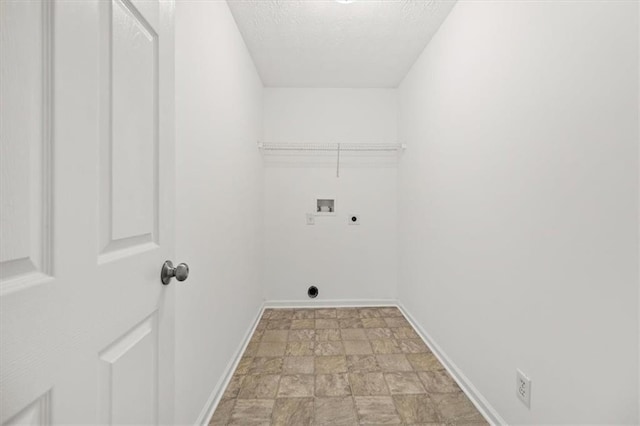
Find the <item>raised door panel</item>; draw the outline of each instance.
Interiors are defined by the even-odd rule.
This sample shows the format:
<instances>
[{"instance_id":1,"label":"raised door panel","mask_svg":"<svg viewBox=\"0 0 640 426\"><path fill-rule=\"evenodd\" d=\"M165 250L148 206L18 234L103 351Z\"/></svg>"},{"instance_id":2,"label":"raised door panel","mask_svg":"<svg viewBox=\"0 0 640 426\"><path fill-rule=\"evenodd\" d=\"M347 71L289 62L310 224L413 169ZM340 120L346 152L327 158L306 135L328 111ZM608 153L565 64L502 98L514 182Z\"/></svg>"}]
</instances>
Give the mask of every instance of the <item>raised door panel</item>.
<instances>
[{"instance_id":1,"label":"raised door panel","mask_svg":"<svg viewBox=\"0 0 640 426\"><path fill-rule=\"evenodd\" d=\"M103 424L156 424L158 417L158 346L157 313L151 315L99 353L99 389L99 422Z\"/></svg>"},{"instance_id":2,"label":"raised door panel","mask_svg":"<svg viewBox=\"0 0 640 426\"><path fill-rule=\"evenodd\" d=\"M52 186L51 127L52 106L51 99L52 65L52 7L48 1L0 1L0 215L2 219L0 227L0 293L4 294L27 284L40 282L52 273L51 226L51 190Z\"/></svg>"},{"instance_id":3,"label":"raised door panel","mask_svg":"<svg viewBox=\"0 0 640 426\"><path fill-rule=\"evenodd\" d=\"M5 422L2 426L43 426L52 424L51 411L51 391L48 391L26 407L20 412Z\"/></svg>"},{"instance_id":4,"label":"raised door panel","mask_svg":"<svg viewBox=\"0 0 640 426\"><path fill-rule=\"evenodd\" d=\"M158 35L146 17L129 0L114 0L104 6L102 35L102 84L101 179L101 220L101 260L106 261L153 248L158 241L158 162L159 158L158 133ZM157 2L144 2L146 13L157 19L152 12L157 10Z\"/></svg>"}]
</instances>

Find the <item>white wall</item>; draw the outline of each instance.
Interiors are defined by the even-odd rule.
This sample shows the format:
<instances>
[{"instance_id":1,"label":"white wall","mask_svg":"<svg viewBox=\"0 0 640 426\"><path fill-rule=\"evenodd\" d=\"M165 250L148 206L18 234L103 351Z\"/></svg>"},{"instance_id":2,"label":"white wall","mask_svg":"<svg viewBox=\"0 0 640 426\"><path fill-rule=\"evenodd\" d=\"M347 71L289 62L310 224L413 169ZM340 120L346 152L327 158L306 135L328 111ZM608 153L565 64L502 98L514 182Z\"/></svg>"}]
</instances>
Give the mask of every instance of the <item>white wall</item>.
<instances>
[{"instance_id":1,"label":"white wall","mask_svg":"<svg viewBox=\"0 0 640 426\"><path fill-rule=\"evenodd\" d=\"M406 307L509 424L609 423L638 423L638 3L634 1L604 2L459 2L400 87L400 136L411 154L403 158L399 173L400 264L399 297ZM530 411L515 398L515 368L520 368L533 379Z\"/></svg>"},{"instance_id":2,"label":"white wall","mask_svg":"<svg viewBox=\"0 0 640 426\"><path fill-rule=\"evenodd\" d=\"M261 275L262 253L262 162L254 143L261 135L262 84L225 2L177 1L176 6L176 129L177 206L176 219L177 261L188 262L192 273L186 283L172 283L178 287L176 305L176 424L191 424L195 422L257 313L262 301Z\"/></svg>"},{"instance_id":3,"label":"white wall","mask_svg":"<svg viewBox=\"0 0 640 426\"><path fill-rule=\"evenodd\" d=\"M307 296L307 286L316 285L320 291L317 302L350 299L387 300L396 298L397 266L397 157L367 157L343 155L340 177L336 178L335 153L325 156L265 157L265 298L271 301L297 301L310 300ZM394 89L277 89L265 89L263 140L269 142L366 142L389 143L397 140L397 97ZM316 225L306 225L305 214L314 212L316 198L336 198L336 217L316 217ZM346 217L351 214L360 214L361 226L348 226Z\"/></svg>"}]
</instances>

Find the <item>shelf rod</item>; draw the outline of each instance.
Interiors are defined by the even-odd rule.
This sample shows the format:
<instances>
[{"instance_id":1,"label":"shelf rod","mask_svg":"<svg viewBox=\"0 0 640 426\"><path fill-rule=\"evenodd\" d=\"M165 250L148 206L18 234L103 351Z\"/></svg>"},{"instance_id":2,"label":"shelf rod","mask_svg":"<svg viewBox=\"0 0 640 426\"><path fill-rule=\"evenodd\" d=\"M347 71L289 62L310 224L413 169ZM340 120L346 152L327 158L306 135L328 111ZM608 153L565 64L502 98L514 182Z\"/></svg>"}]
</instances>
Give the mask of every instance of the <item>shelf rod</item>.
<instances>
[{"instance_id":1,"label":"shelf rod","mask_svg":"<svg viewBox=\"0 0 640 426\"><path fill-rule=\"evenodd\" d=\"M268 143L258 142L259 149L266 151L322 151L331 152L335 151L350 152L396 152L406 150L406 145L402 144L362 144L362 146L356 143L350 144L339 143L335 144L317 144L309 143L305 144L285 143Z\"/></svg>"}]
</instances>

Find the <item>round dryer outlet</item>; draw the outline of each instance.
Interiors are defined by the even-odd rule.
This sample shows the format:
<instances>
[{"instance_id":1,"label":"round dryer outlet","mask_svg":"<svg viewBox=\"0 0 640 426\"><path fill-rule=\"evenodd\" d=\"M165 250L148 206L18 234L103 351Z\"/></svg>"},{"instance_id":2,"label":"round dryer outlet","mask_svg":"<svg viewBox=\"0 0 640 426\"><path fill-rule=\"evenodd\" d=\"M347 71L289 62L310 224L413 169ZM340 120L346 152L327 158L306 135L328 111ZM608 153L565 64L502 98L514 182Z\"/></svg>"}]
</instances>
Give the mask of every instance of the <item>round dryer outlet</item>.
<instances>
[{"instance_id":1,"label":"round dryer outlet","mask_svg":"<svg viewBox=\"0 0 640 426\"><path fill-rule=\"evenodd\" d=\"M316 298L318 295L319 291L317 287L315 286L310 286L307 293L310 299L311 298Z\"/></svg>"}]
</instances>

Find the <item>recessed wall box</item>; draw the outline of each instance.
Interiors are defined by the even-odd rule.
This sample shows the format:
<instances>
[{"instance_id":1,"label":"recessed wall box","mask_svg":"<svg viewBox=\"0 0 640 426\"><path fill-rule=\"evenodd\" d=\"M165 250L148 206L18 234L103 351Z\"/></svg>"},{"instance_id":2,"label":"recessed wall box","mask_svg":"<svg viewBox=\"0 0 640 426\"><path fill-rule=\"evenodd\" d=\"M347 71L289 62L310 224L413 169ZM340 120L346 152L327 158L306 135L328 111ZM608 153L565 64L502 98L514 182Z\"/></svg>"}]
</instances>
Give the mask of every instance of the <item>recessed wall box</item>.
<instances>
[{"instance_id":1,"label":"recessed wall box","mask_svg":"<svg viewBox=\"0 0 640 426\"><path fill-rule=\"evenodd\" d=\"M335 215L335 199L316 199L316 214L325 215Z\"/></svg>"}]
</instances>

